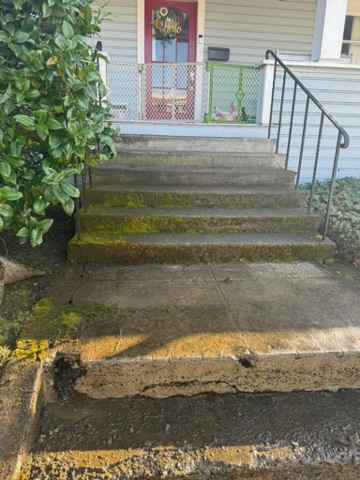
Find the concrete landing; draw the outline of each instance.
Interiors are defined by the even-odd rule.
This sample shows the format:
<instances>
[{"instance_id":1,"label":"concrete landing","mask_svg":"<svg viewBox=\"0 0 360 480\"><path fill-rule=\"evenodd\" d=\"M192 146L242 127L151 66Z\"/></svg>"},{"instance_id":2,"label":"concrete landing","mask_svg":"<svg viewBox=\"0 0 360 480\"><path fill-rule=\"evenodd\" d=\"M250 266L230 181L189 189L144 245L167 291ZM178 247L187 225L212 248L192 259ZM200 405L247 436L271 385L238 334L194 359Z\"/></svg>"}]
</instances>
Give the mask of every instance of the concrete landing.
<instances>
[{"instance_id":1,"label":"concrete landing","mask_svg":"<svg viewBox=\"0 0 360 480\"><path fill-rule=\"evenodd\" d=\"M80 341L66 344L59 348L61 352L72 355L79 354L84 368L83 373L71 384L74 391L95 398L115 398L135 396L153 397L186 396L209 392L220 393L308 390L323 390L343 388L360 388L360 296L350 283L333 276L329 271L308 263L298 264L273 264L166 266L155 265L135 266L86 266L71 273L52 289L51 294L75 305L83 302L104 304L113 308L113 315L105 317L101 324L92 320L91 315L85 318L78 334Z\"/></svg>"}]
</instances>

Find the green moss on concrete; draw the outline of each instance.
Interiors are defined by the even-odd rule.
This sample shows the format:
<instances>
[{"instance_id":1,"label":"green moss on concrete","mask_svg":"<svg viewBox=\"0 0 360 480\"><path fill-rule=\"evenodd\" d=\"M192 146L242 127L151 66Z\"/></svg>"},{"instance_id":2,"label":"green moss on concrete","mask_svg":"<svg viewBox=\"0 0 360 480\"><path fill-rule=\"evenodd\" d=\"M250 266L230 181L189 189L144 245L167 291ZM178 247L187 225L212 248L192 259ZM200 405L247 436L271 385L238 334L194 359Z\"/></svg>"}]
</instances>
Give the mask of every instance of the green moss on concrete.
<instances>
[{"instance_id":1,"label":"green moss on concrete","mask_svg":"<svg viewBox=\"0 0 360 480\"><path fill-rule=\"evenodd\" d=\"M81 216L81 223L83 231L90 232L94 235L94 232L114 234L151 233L246 233L250 232L265 233L263 232L272 233L282 232L293 233L301 233L316 232L318 228L318 221L317 217L308 216L296 217L281 217L277 216L269 217L226 217L216 216L216 210L213 217L206 216L200 217L174 216L170 213L166 216L131 216L131 212L127 215L123 215L110 214L105 211L103 215L101 213L93 214L88 213Z\"/></svg>"},{"instance_id":2,"label":"green moss on concrete","mask_svg":"<svg viewBox=\"0 0 360 480\"><path fill-rule=\"evenodd\" d=\"M20 360L27 358L32 358L38 360L43 359L48 349L55 345L63 343L76 342L86 328L87 322L99 324L102 329L103 319L107 316L114 316L114 310L104 305L98 304L81 302L74 305L66 305L53 298L44 298L35 305L30 316L28 323L21 333L14 355L15 359Z\"/></svg>"},{"instance_id":3,"label":"green moss on concrete","mask_svg":"<svg viewBox=\"0 0 360 480\"><path fill-rule=\"evenodd\" d=\"M177 263L182 264L227 262L236 263L245 261L250 262L293 262L314 260L325 261L334 255L334 248L330 245L317 244L307 245L252 245L248 244L236 246L208 245L204 246L144 245L126 244L122 245L108 244L104 249L104 245L94 243L90 245L73 244L69 250L69 255L71 259L79 263L90 262L103 262L107 263L116 262L126 264L136 264L155 263L170 264Z\"/></svg>"},{"instance_id":4,"label":"green moss on concrete","mask_svg":"<svg viewBox=\"0 0 360 480\"><path fill-rule=\"evenodd\" d=\"M115 244L116 245L121 245L126 244L126 241L120 236L115 239L103 240L100 239L96 237L96 231L93 236L90 233L82 232L80 241L76 236L70 241L69 245L101 245L106 246Z\"/></svg>"},{"instance_id":5,"label":"green moss on concrete","mask_svg":"<svg viewBox=\"0 0 360 480\"><path fill-rule=\"evenodd\" d=\"M106 191L93 189L88 192L87 199L87 203L90 211L98 210L104 208L203 208L227 208L231 209L244 208L272 208L277 209L282 208L301 207L305 207L305 196L299 192L291 192L280 195L274 195L265 193L260 191L256 194L246 193L226 193L216 194L204 192L128 192Z\"/></svg>"}]
</instances>

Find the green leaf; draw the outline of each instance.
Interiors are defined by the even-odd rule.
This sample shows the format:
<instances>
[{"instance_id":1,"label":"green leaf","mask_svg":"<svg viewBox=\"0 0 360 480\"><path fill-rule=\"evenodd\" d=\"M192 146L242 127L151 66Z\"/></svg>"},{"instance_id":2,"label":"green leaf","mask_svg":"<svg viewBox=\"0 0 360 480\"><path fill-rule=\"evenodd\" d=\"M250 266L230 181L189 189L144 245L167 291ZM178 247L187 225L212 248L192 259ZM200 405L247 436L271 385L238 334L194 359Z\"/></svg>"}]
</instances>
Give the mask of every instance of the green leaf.
<instances>
[{"instance_id":1,"label":"green leaf","mask_svg":"<svg viewBox=\"0 0 360 480\"><path fill-rule=\"evenodd\" d=\"M14 168L18 168L24 165L25 162L22 159L11 156L8 156L6 157L9 164Z\"/></svg>"},{"instance_id":2,"label":"green leaf","mask_svg":"<svg viewBox=\"0 0 360 480\"><path fill-rule=\"evenodd\" d=\"M4 195L6 200L9 201L16 201L22 198L23 196L24 195L20 192L19 192L12 190L8 190Z\"/></svg>"},{"instance_id":3,"label":"green leaf","mask_svg":"<svg viewBox=\"0 0 360 480\"><path fill-rule=\"evenodd\" d=\"M6 99L6 100L4 104L4 112L7 116L8 115L16 108L15 102L11 99Z\"/></svg>"},{"instance_id":4,"label":"green leaf","mask_svg":"<svg viewBox=\"0 0 360 480\"><path fill-rule=\"evenodd\" d=\"M46 124L50 130L55 130L62 129L63 127L60 122L51 117L46 121Z\"/></svg>"},{"instance_id":5,"label":"green leaf","mask_svg":"<svg viewBox=\"0 0 360 480\"><path fill-rule=\"evenodd\" d=\"M40 96L40 92L36 89L33 89L27 92L26 93L26 98L32 99L37 98Z\"/></svg>"},{"instance_id":6,"label":"green leaf","mask_svg":"<svg viewBox=\"0 0 360 480\"><path fill-rule=\"evenodd\" d=\"M55 186L53 189L53 193L57 200L63 205L69 200L69 196L58 186Z\"/></svg>"},{"instance_id":7,"label":"green leaf","mask_svg":"<svg viewBox=\"0 0 360 480\"><path fill-rule=\"evenodd\" d=\"M30 38L30 34L25 32L20 31L16 31L15 36L14 34L13 40L15 43L20 44L25 42Z\"/></svg>"},{"instance_id":8,"label":"green leaf","mask_svg":"<svg viewBox=\"0 0 360 480\"><path fill-rule=\"evenodd\" d=\"M55 149L59 146L61 145L62 141L61 137L58 135L54 133L51 133L49 137L49 144L50 148Z\"/></svg>"},{"instance_id":9,"label":"green leaf","mask_svg":"<svg viewBox=\"0 0 360 480\"><path fill-rule=\"evenodd\" d=\"M22 143L18 141L18 138L16 141L11 143L10 148L10 150L11 156L15 157L19 157L21 154L22 149L23 145Z\"/></svg>"},{"instance_id":10,"label":"green leaf","mask_svg":"<svg viewBox=\"0 0 360 480\"><path fill-rule=\"evenodd\" d=\"M43 239L43 235L41 231L37 228L36 228L31 231L30 240L31 238L31 244L33 247L38 246L42 243Z\"/></svg>"},{"instance_id":11,"label":"green leaf","mask_svg":"<svg viewBox=\"0 0 360 480\"><path fill-rule=\"evenodd\" d=\"M9 48L15 55L17 57L21 54L22 50L21 46L17 44L13 43L10 43L8 46Z\"/></svg>"},{"instance_id":12,"label":"green leaf","mask_svg":"<svg viewBox=\"0 0 360 480\"><path fill-rule=\"evenodd\" d=\"M6 30L10 35L14 35L15 31L15 27L12 23L8 23L5 25L3 25L4 30Z\"/></svg>"},{"instance_id":13,"label":"green leaf","mask_svg":"<svg viewBox=\"0 0 360 480\"><path fill-rule=\"evenodd\" d=\"M43 17L45 18L50 17L50 16L52 13L52 7L50 7L47 1L44 1L42 5L42 9Z\"/></svg>"},{"instance_id":14,"label":"green leaf","mask_svg":"<svg viewBox=\"0 0 360 480\"><path fill-rule=\"evenodd\" d=\"M88 23L91 23L92 19L92 10L90 6L88 5L86 5L83 11L84 13L85 18Z\"/></svg>"},{"instance_id":15,"label":"green leaf","mask_svg":"<svg viewBox=\"0 0 360 480\"><path fill-rule=\"evenodd\" d=\"M68 198L68 199L66 202L62 203L62 206L66 214L70 216L73 214L75 206L74 201L73 202L72 198Z\"/></svg>"},{"instance_id":16,"label":"green leaf","mask_svg":"<svg viewBox=\"0 0 360 480\"><path fill-rule=\"evenodd\" d=\"M4 42L4 43L8 44L9 40L9 37L7 33L3 31L0 31L0 42Z\"/></svg>"},{"instance_id":17,"label":"green leaf","mask_svg":"<svg viewBox=\"0 0 360 480\"><path fill-rule=\"evenodd\" d=\"M28 229L29 228L24 227L22 228L17 232L16 236L23 238L27 238L29 237L29 233L30 233Z\"/></svg>"},{"instance_id":18,"label":"green leaf","mask_svg":"<svg viewBox=\"0 0 360 480\"><path fill-rule=\"evenodd\" d=\"M48 113L44 110L37 110L39 111L34 111L34 116L37 121L41 124L45 123L46 120L48 116Z\"/></svg>"},{"instance_id":19,"label":"green leaf","mask_svg":"<svg viewBox=\"0 0 360 480\"><path fill-rule=\"evenodd\" d=\"M45 140L48 136L49 134L49 130L46 124L38 124L40 125L36 125L36 131L39 137L43 140Z\"/></svg>"},{"instance_id":20,"label":"green leaf","mask_svg":"<svg viewBox=\"0 0 360 480\"><path fill-rule=\"evenodd\" d=\"M11 206L6 204L2 204L1 206L0 204L0 215L4 217L5 218L11 218L13 215L13 210Z\"/></svg>"},{"instance_id":21,"label":"green leaf","mask_svg":"<svg viewBox=\"0 0 360 480\"><path fill-rule=\"evenodd\" d=\"M43 197L36 199L33 206L34 208L34 212L39 215L43 214L46 208L49 204L48 203Z\"/></svg>"},{"instance_id":22,"label":"green leaf","mask_svg":"<svg viewBox=\"0 0 360 480\"><path fill-rule=\"evenodd\" d=\"M2 218L0 216L0 232L3 230L4 226L4 222Z\"/></svg>"},{"instance_id":23,"label":"green leaf","mask_svg":"<svg viewBox=\"0 0 360 480\"><path fill-rule=\"evenodd\" d=\"M62 26L62 31L64 35L67 39L71 39L74 35L74 31L70 23L65 20L64 19Z\"/></svg>"},{"instance_id":24,"label":"green leaf","mask_svg":"<svg viewBox=\"0 0 360 480\"><path fill-rule=\"evenodd\" d=\"M0 162L0 175L4 178L8 178L11 174L11 167L9 163L5 161L4 160L1 164Z\"/></svg>"},{"instance_id":25,"label":"green leaf","mask_svg":"<svg viewBox=\"0 0 360 480\"><path fill-rule=\"evenodd\" d=\"M44 220L43 220L38 223L38 227L41 231L43 234L47 233L47 232L51 227L54 221L53 219L46 219Z\"/></svg>"},{"instance_id":26,"label":"green leaf","mask_svg":"<svg viewBox=\"0 0 360 480\"><path fill-rule=\"evenodd\" d=\"M33 119L30 117L26 115L20 114L14 116L14 119L19 123L25 127L28 128L34 127L35 123Z\"/></svg>"},{"instance_id":27,"label":"green leaf","mask_svg":"<svg viewBox=\"0 0 360 480\"><path fill-rule=\"evenodd\" d=\"M55 39L55 44L62 50L67 48L68 44L67 39L63 36L65 35L59 34Z\"/></svg>"},{"instance_id":28,"label":"green leaf","mask_svg":"<svg viewBox=\"0 0 360 480\"><path fill-rule=\"evenodd\" d=\"M79 189L72 185L68 183L62 183L61 182L60 187L67 195L71 197L78 198L80 197L80 193Z\"/></svg>"}]
</instances>

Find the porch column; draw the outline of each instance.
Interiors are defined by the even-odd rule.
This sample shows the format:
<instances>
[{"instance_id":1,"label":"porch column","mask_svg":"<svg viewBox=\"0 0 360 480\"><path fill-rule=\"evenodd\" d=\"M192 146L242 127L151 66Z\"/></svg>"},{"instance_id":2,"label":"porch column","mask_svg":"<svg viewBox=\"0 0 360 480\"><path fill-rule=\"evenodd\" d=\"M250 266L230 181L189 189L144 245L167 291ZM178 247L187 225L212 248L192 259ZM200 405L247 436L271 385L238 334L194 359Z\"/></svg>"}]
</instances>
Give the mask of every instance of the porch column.
<instances>
[{"instance_id":1,"label":"porch column","mask_svg":"<svg viewBox=\"0 0 360 480\"><path fill-rule=\"evenodd\" d=\"M348 0L318 0L315 25L312 54L312 60L316 61L340 59L341 49Z\"/></svg>"}]
</instances>

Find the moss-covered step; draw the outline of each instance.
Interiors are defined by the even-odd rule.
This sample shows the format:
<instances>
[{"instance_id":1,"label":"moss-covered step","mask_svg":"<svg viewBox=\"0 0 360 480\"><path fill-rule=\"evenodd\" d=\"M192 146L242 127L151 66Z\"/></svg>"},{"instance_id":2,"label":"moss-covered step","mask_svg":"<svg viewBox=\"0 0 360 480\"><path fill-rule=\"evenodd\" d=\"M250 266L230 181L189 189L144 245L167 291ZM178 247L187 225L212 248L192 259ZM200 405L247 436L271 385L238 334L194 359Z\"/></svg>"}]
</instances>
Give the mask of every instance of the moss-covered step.
<instances>
[{"instance_id":1,"label":"moss-covered step","mask_svg":"<svg viewBox=\"0 0 360 480\"><path fill-rule=\"evenodd\" d=\"M333 256L335 248L334 244L328 240L323 241L310 235L278 234L126 234L93 234L83 233L80 241L75 236L68 245L68 255L70 260L79 263L94 262L132 264L145 264L152 263L175 264L212 263L221 262L290 262L316 260L325 261Z\"/></svg>"},{"instance_id":2,"label":"moss-covered step","mask_svg":"<svg viewBox=\"0 0 360 480\"><path fill-rule=\"evenodd\" d=\"M319 227L320 217L316 215L308 214L305 209L280 209L276 210L266 209L260 210L250 209L244 210L222 209L123 209L111 208L100 210L81 212L80 218L82 230L87 232L152 233L228 233L255 232L274 233L278 232L299 233L317 233Z\"/></svg>"},{"instance_id":3,"label":"moss-covered step","mask_svg":"<svg viewBox=\"0 0 360 480\"><path fill-rule=\"evenodd\" d=\"M285 187L280 188L258 187L239 188L209 187L191 187L187 186L177 187L144 186L136 187L124 187L123 186L100 186L91 189L87 189L83 200L86 205L101 208L219 208L242 209L253 208L257 209L266 208L291 208L304 207L306 202L306 196L304 192Z\"/></svg>"},{"instance_id":4,"label":"moss-covered step","mask_svg":"<svg viewBox=\"0 0 360 480\"><path fill-rule=\"evenodd\" d=\"M186 152L182 151L158 151L154 150L148 151L132 150L122 152L109 163L114 164L140 166L185 166L202 167L257 167L261 168L272 167L284 168L286 156L281 154L259 153L225 152L204 152L190 151Z\"/></svg>"},{"instance_id":5,"label":"moss-covered step","mask_svg":"<svg viewBox=\"0 0 360 480\"><path fill-rule=\"evenodd\" d=\"M265 186L284 185L293 186L296 174L278 167L269 167L260 169L252 167L244 168L212 168L190 167L136 167L105 164L93 172L93 178L96 185L174 185L219 186L231 186L235 187L253 185L261 185Z\"/></svg>"}]
</instances>

